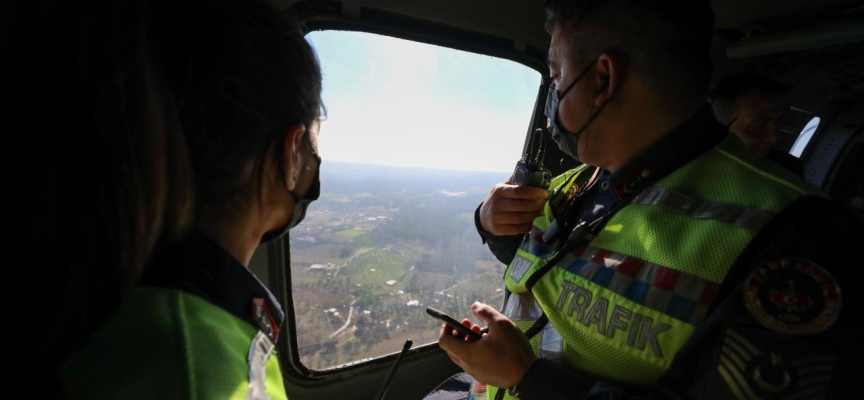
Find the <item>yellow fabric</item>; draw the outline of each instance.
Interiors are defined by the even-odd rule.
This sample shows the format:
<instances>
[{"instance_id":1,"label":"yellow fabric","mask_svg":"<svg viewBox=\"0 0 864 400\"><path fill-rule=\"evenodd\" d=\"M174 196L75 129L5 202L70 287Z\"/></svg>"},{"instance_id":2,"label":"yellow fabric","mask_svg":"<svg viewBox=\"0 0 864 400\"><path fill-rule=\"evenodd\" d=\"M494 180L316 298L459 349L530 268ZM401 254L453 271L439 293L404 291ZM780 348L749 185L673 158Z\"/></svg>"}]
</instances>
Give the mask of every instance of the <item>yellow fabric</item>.
<instances>
[{"instance_id":1,"label":"yellow fabric","mask_svg":"<svg viewBox=\"0 0 864 400\"><path fill-rule=\"evenodd\" d=\"M744 228L709 219L695 221L689 217L662 207L630 203L613 217L591 245L625 254L701 277L718 283L723 281L727 270L756 234ZM695 161L679 169L656 183L655 187L673 189L699 199L713 202L738 204L776 214L784 207L805 194L821 194L818 190L782 168L761 157L753 155L735 138L730 137ZM705 179L709 172L711 177L710 182Z\"/></svg>"},{"instance_id":2,"label":"yellow fabric","mask_svg":"<svg viewBox=\"0 0 864 400\"><path fill-rule=\"evenodd\" d=\"M258 333L256 328L206 300L179 290L160 288L136 288L108 323L97 331L91 339L68 362L62 373L71 399L245 399L249 384L249 368L247 359L252 339ZM271 399L287 399L276 355L272 354L267 363L266 390Z\"/></svg>"},{"instance_id":3,"label":"yellow fabric","mask_svg":"<svg viewBox=\"0 0 864 400\"><path fill-rule=\"evenodd\" d=\"M660 377L670 365L675 354L695 330L694 326L629 300L601 286L586 280L580 280L579 285L592 293L591 300L582 310L582 317L577 319L577 312L570 313L573 297L565 298L562 308L560 295L553 298L541 296L537 300L551 321L574 321L571 326L576 325L579 329L567 329L553 323L564 340L564 355L568 364L594 376L612 378L618 381L636 385L650 384ZM558 293L564 280L573 280L573 276L560 268L555 268L537 282L534 293ZM638 339L640 328L644 330L647 323L645 317L650 318L650 326L656 327L666 325L670 327L658 335L660 357L656 355L649 342L633 345L627 343ZM633 317L614 317L613 309L617 306L633 313Z\"/></svg>"},{"instance_id":4,"label":"yellow fabric","mask_svg":"<svg viewBox=\"0 0 864 400\"><path fill-rule=\"evenodd\" d=\"M632 204L625 207L611 219L605 228L591 244L595 246L642 259L657 264L685 272L716 283L722 282L729 268L754 236L753 232L718 221L708 219L696 221L685 215L656 206Z\"/></svg>"},{"instance_id":5,"label":"yellow fabric","mask_svg":"<svg viewBox=\"0 0 864 400\"><path fill-rule=\"evenodd\" d=\"M578 190L578 188L573 188L572 180L578 179L578 176L587 171L592 171L589 166L583 164L552 179L549 188L551 190L567 191ZM544 232L553 218L549 203L547 202L544 207L543 213L535 219L533 223L535 227Z\"/></svg>"},{"instance_id":6,"label":"yellow fabric","mask_svg":"<svg viewBox=\"0 0 864 400\"><path fill-rule=\"evenodd\" d=\"M517 267L515 262L510 265L505 273L505 284L510 292L515 293L523 293L527 291L527 289L525 285L528 279L524 278L521 279L517 282L511 275L511 268ZM545 261L521 249L517 249L516 260L520 258L531 262L531 267L525 272L524 276L526 277L531 275L535 272L537 268L545 264Z\"/></svg>"},{"instance_id":7,"label":"yellow fabric","mask_svg":"<svg viewBox=\"0 0 864 400\"><path fill-rule=\"evenodd\" d=\"M639 385L651 385L665 372L677 352L695 330L695 326L639 304L577 275L567 272L563 261L535 283L532 292L564 340L564 356L571 368L599 377ZM698 219L657 205L629 204L616 213L590 245L630 257L634 257L719 284L723 281L728 271L758 231L712 219ZM774 215L803 195L814 194L821 195L818 190L776 165L747 151L739 141L730 137L708 152L655 183L655 187L675 190L699 201L734 204ZM532 236L523 241L522 249L505 274L508 289L516 293L525 292L524 284L535 270L544 264L544 260L536 260L524 250L531 249L533 237L547 228L552 216L547 203L546 211L535 220ZM659 345L654 348L635 346L629 331L645 322L656 328L669 328L654 336ZM590 318L577 318L566 304L566 286L586 297L590 296L595 303L579 311L592 313ZM518 282L510 276L515 263L531 260L531 268ZM630 315L632 324L626 329L610 330L610 319ZM572 175L584 169L580 168L566 173L552 181L559 185ZM530 326L530 320L522 323Z\"/></svg>"}]
</instances>

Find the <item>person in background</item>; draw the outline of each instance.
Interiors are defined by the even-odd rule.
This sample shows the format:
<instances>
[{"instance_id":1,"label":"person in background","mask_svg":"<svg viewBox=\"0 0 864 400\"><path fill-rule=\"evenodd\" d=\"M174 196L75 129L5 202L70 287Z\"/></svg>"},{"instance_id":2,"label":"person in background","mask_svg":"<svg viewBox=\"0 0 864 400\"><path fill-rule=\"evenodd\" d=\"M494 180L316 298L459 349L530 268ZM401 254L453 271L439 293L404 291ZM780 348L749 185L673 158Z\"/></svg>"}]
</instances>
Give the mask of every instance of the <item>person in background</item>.
<instances>
[{"instance_id":1,"label":"person in background","mask_svg":"<svg viewBox=\"0 0 864 400\"><path fill-rule=\"evenodd\" d=\"M166 56L169 83L178 108L194 174L196 196L195 217L191 232L180 240L157 249L138 286L116 314L67 364L63 376L72 398L149 398L172 399L205 398L232 399L287 398L275 350L284 315L278 301L247 267L254 251L262 243L278 239L303 220L306 208L319 194L317 142L317 130L321 109L322 77L317 57L295 22L264 4L252 1L197 0L160 3L155 44Z\"/></svg>"},{"instance_id":2,"label":"person in background","mask_svg":"<svg viewBox=\"0 0 864 400\"><path fill-rule=\"evenodd\" d=\"M784 109L785 88L771 79L757 74L739 73L724 78L709 92L708 99L719 122L728 128L729 132L741 139L750 150L759 155L765 156L803 178L804 169L803 162L797 157L773 147L779 139L780 135L778 120Z\"/></svg>"},{"instance_id":3,"label":"person in background","mask_svg":"<svg viewBox=\"0 0 864 400\"><path fill-rule=\"evenodd\" d=\"M6 233L3 245L9 267L6 281L21 289L8 302L8 321L17 321L23 335L8 357L16 361L11 388L14 398L64 398L60 371L71 355L120 307L136 284L154 248L182 234L192 220L192 175L184 141L167 85L162 55L152 45L154 28L150 23L148 2L134 0L72 2L4 2L2 15L3 65L2 82L4 137L2 164Z\"/></svg>"}]
</instances>

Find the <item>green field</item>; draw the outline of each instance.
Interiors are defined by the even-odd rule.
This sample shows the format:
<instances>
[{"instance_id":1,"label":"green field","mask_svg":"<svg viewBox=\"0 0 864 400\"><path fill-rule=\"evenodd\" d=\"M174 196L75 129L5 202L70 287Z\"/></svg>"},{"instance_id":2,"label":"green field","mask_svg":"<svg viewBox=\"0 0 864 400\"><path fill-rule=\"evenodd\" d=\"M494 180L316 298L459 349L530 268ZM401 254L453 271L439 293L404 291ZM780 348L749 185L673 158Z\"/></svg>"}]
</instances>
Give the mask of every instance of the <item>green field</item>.
<instances>
[{"instance_id":1,"label":"green field","mask_svg":"<svg viewBox=\"0 0 864 400\"><path fill-rule=\"evenodd\" d=\"M367 233L365 231L353 229L348 229L336 233L335 235L350 239L352 239L356 237L365 233Z\"/></svg>"},{"instance_id":2,"label":"green field","mask_svg":"<svg viewBox=\"0 0 864 400\"><path fill-rule=\"evenodd\" d=\"M346 277L351 291L357 298L359 303L363 304L373 301L379 296L386 295L399 290L404 290L407 282L411 279L413 272L399 261L381 249L373 249L356 257L340 270L340 276ZM389 286L386 282L392 280L397 282Z\"/></svg>"},{"instance_id":3,"label":"green field","mask_svg":"<svg viewBox=\"0 0 864 400\"><path fill-rule=\"evenodd\" d=\"M344 245L335 243L318 245L305 248L301 251L292 252L291 257L292 268L307 268L313 264L327 264L325 263L341 264L343 260L339 257L340 251Z\"/></svg>"}]
</instances>

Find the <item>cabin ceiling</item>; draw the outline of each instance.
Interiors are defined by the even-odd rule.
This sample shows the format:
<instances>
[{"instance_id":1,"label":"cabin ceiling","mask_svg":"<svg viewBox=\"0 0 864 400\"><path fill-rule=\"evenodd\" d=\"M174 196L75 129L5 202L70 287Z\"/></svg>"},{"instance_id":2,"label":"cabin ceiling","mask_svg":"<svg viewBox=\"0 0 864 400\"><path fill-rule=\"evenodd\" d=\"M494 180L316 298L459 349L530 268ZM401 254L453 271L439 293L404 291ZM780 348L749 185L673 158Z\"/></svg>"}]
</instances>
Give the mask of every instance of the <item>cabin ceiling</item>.
<instances>
[{"instance_id":1,"label":"cabin ceiling","mask_svg":"<svg viewBox=\"0 0 864 400\"><path fill-rule=\"evenodd\" d=\"M715 17L715 39L711 54L715 64L712 86L721 77L741 70L771 76L783 85L798 88L790 93L790 99L801 108L819 110L823 101L839 93L860 93L864 88L864 71L860 61L864 52L864 3L859 0L712 0ZM546 70L545 60L550 38L544 29L545 10L541 0L266 0L274 3L278 9L293 9L311 29L354 29L406 38L514 60L542 72Z\"/></svg>"},{"instance_id":2,"label":"cabin ceiling","mask_svg":"<svg viewBox=\"0 0 864 400\"><path fill-rule=\"evenodd\" d=\"M548 46L549 36L543 29L545 14L542 0L378 0L359 0L343 1L321 0L269 0L282 9L300 3L320 3L341 8L347 14L358 12L362 8L371 8L447 25L514 41L518 45L524 44L544 49ZM745 39L781 33L839 21L864 17L864 5L858 0L711 0L715 14L715 30L722 36L730 40Z\"/></svg>"}]
</instances>

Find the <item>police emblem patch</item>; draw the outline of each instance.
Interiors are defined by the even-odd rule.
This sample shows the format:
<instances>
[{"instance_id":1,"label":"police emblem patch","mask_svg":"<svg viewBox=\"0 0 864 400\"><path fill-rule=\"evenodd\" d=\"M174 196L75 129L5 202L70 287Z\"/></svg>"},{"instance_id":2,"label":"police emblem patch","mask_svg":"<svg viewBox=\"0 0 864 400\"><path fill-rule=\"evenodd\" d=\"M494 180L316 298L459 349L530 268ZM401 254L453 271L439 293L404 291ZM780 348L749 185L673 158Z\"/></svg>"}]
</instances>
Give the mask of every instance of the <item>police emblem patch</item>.
<instances>
[{"instance_id":1,"label":"police emblem patch","mask_svg":"<svg viewBox=\"0 0 864 400\"><path fill-rule=\"evenodd\" d=\"M278 339L279 327L271 313L264 299L262 298L254 298L252 304L251 315L254 321L257 322L259 330L266 334L275 344Z\"/></svg>"},{"instance_id":2,"label":"police emblem patch","mask_svg":"<svg viewBox=\"0 0 864 400\"><path fill-rule=\"evenodd\" d=\"M795 259L783 259L769 262L756 269L748 278L744 293L744 301L748 310L763 326L778 333L794 335L807 335L821 332L833 325L839 315L841 307L841 293L839 285L825 269L811 261Z\"/></svg>"}]
</instances>

